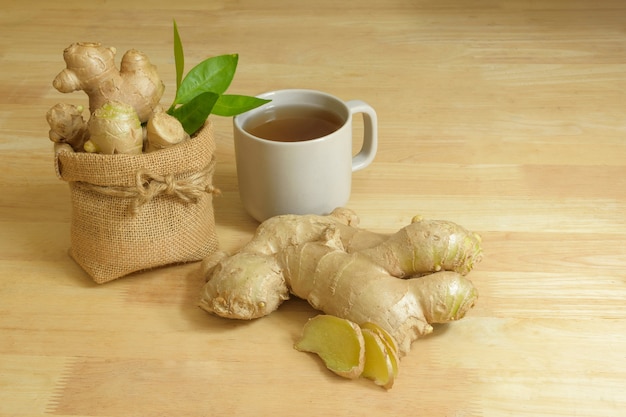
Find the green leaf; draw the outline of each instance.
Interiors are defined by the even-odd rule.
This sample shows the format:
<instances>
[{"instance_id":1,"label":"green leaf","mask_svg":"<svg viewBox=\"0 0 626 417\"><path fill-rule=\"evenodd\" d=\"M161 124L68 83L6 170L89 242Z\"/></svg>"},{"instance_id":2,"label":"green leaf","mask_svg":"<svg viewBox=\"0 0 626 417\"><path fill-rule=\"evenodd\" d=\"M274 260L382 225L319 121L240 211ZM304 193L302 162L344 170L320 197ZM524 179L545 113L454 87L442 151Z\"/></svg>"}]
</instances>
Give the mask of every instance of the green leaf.
<instances>
[{"instance_id":1,"label":"green leaf","mask_svg":"<svg viewBox=\"0 0 626 417\"><path fill-rule=\"evenodd\" d=\"M212 92L205 92L199 94L188 102L178 107L168 110L168 114L172 115L180 121L184 129L190 136L200 129L206 121L219 97L219 94Z\"/></svg>"},{"instance_id":2,"label":"green leaf","mask_svg":"<svg viewBox=\"0 0 626 417\"><path fill-rule=\"evenodd\" d=\"M242 95L229 95L225 94L220 96L212 111L214 115L229 117L237 115L253 109L271 101L266 99Z\"/></svg>"},{"instance_id":3,"label":"green leaf","mask_svg":"<svg viewBox=\"0 0 626 417\"><path fill-rule=\"evenodd\" d=\"M176 91L180 88L184 71L184 52L182 42L178 30L177 25L174 19L174 51L176 74Z\"/></svg>"},{"instance_id":4,"label":"green leaf","mask_svg":"<svg viewBox=\"0 0 626 417\"><path fill-rule=\"evenodd\" d=\"M238 59L238 54L229 54L209 58L192 68L182 81L175 98L174 105L187 103L200 94L206 92L212 92L218 94L223 94L229 86L234 76L236 70Z\"/></svg>"}]
</instances>

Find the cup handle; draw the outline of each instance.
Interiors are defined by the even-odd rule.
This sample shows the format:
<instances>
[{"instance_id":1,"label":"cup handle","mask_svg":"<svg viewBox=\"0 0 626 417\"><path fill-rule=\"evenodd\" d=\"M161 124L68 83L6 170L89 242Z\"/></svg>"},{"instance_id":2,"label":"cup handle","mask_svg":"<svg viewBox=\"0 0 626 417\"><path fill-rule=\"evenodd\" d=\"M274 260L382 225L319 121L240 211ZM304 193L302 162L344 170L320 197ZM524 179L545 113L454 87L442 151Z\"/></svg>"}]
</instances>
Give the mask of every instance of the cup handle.
<instances>
[{"instance_id":1,"label":"cup handle","mask_svg":"<svg viewBox=\"0 0 626 417\"><path fill-rule=\"evenodd\" d=\"M345 102L349 110L351 115L359 113L363 113L364 131L363 143L361 149L352 159L352 171L358 171L367 167L373 161L377 151L378 139L377 115L374 109L366 103L360 100L353 100Z\"/></svg>"}]
</instances>

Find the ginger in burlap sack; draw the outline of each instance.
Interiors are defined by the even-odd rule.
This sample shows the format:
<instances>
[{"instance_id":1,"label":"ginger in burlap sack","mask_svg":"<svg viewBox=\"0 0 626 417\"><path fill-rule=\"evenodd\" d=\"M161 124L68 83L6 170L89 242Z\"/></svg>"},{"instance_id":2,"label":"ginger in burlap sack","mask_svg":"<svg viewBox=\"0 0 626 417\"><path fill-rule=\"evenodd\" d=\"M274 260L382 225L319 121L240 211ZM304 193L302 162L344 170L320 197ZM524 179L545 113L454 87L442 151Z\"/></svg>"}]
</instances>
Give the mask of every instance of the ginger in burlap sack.
<instances>
[{"instance_id":1,"label":"ginger in burlap sack","mask_svg":"<svg viewBox=\"0 0 626 417\"><path fill-rule=\"evenodd\" d=\"M211 122L207 123L196 136L173 147L139 155L108 155L74 152L68 144L57 144L55 148L55 164L58 177L69 183L71 196L71 257L98 283L108 282L134 272L166 265L200 260L218 249L212 200L216 191L212 183L215 160L215 144Z\"/></svg>"}]
</instances>

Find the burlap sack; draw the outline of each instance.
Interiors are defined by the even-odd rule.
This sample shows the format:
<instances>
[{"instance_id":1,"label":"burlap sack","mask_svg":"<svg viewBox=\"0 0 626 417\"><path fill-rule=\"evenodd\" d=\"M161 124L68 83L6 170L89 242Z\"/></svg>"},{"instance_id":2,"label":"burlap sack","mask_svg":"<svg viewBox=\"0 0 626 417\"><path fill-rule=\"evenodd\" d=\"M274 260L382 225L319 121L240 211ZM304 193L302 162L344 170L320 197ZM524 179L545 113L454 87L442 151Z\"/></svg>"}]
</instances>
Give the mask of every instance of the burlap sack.
<instances>
[{"instance_id":1,"label":"burlap sack","mask_svg":"<svg viewBox=\"0 0 626 417\"><path fill-rule=\"evenodd\" d=\"M75 152L67 145L57 145L55 152L55 165L58 176L69 183L71 195L71 241L70 256L98 283L104 283L134 272L170 264L198 261L215 251L218 246L215 227L212 197L215 191L212 182L215 159L215 145L212 126L208 121L200 132L191 139L173 147L139 155L106 155Z\"/></svg>"}]
</instances>

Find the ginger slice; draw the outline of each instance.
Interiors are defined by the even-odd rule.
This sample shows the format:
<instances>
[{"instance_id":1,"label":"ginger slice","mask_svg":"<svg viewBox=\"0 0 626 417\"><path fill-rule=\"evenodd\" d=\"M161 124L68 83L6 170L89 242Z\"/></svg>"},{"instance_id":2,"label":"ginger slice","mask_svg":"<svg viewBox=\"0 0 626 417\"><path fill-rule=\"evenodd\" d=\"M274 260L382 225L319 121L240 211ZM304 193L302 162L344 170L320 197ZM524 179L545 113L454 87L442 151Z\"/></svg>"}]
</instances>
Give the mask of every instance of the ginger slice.
<instances>
[{"instance_id":1,"label":"ginger slice","mask_svg":"<svg viewBox=\"0 0 626 417\"><path fill-rule=\"evenodd\" d=\"M393 385L395 377L391 356L395 354L387 350L385 343L379 334L365 327L362 331L365 344L365 363L362 376L374 381L374 383L389 390Z\"/></svg>"},{"instance_id":2,"label":"ginger slice","mask_svg":"<svg viewBox=\"0 0 626 417\"><path fill-rule=\"evenodd\" d=\"M317 354L323 361L329 370L343 377L351 379L357 378L362 374L365 364L365 343L361 329L356 323L331 315L319 315L310 319L305 325L301 337L294 346L298 350Z\"/></svg>"},{"instance_id":3,"label":"ginger slice","mask_svg":"<svg viewBox=\"0 0 626 417\"><path fill-rule=\"evenodd\" d=\"M361 325L361 329L368 329L372 331L378 335L382 340L386 348L393 367L393 373L394 377L397 377L399 370L399 359L398 346L394 338L384 329L378 325L372 322L368 322Z\"/></svg>"}]
</instances>

